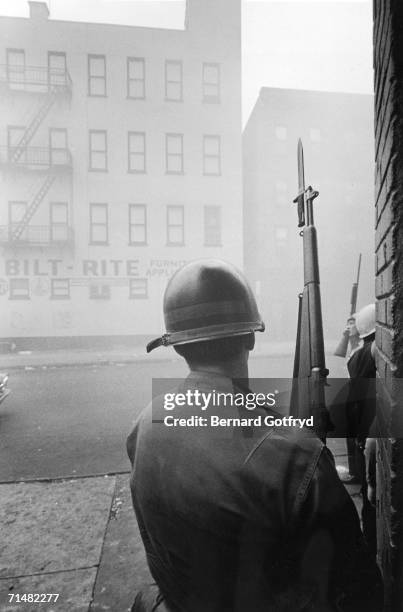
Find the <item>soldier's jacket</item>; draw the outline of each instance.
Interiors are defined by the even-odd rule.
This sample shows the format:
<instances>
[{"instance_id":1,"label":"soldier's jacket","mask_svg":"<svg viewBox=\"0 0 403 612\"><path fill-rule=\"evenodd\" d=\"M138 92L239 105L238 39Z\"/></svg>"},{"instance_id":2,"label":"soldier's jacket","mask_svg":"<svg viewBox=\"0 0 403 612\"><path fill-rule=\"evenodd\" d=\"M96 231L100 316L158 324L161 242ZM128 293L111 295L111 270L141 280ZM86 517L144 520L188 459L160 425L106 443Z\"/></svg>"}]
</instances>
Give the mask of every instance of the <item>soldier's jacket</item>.
<instances>
[{"instance_id":1,"label":"soldier's jacket","mask_svg":"<svg viewBox=\"0 0 403 612\"><path fill-rule=\"evenodd\" d=\"M336 473L331 453L311 432L294 428L236 427L228 431L206 427L167 427L160 422L167 414L159 397L141 414L126 444L132 465L131 487L134 506L151 573L158 586L167 609L173 612L269 612L293 612L315 610L316 586L302 580L301 561L308 541L315 530L322 529L329 533L334 548L329 591L332 610L376 612L381 610L382 590L380 575L364 544L355 507ZM231 379L204 372L192 372L179 390L196 389L203 391L237 392ZM251 412L244 409L220 406L221 416L251 416ZM190 413L187 406L175 409L175 416L187 417ZM252 416L267 413L258 407Z\"/></svg>"},{"instance_id":2,"label":"soldier's jacket","mask_svg":"<svg viewBox=\"0 0 403 612\"><path fill-rule=\"evenodd\" d=\"M376 367L374 358L372 354L372 340L364 340L363 345L355 351L349 359L347 365L350 377L349 386L349 390L346 404L346 408L348 424L348 437L357 437L360 442L365 443L365 438L371 433L371 426L374 421L376 413Z\"/></svg>"}]
</instances>

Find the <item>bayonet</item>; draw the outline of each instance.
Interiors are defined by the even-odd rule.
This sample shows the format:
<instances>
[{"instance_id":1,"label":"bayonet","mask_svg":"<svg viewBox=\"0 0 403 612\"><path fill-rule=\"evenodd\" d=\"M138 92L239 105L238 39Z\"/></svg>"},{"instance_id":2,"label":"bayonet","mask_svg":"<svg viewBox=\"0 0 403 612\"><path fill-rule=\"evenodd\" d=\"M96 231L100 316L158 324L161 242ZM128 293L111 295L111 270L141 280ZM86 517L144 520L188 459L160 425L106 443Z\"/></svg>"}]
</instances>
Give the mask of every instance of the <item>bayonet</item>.
<instances>
[{"instance_id":1,"label":"bayonet","mask_svg":"<svg viewBox=\"0 0 403 612\"><path fill-rule=\"evenodd\" d=\"M301 227L305 225L305 188L304 165L304 159L303 148L301 139L298 140L298 150L297 154L298 158L298 193L296 197L292 202L297 203L298 217L298 227Z\"/></svg>"}]
</instances>

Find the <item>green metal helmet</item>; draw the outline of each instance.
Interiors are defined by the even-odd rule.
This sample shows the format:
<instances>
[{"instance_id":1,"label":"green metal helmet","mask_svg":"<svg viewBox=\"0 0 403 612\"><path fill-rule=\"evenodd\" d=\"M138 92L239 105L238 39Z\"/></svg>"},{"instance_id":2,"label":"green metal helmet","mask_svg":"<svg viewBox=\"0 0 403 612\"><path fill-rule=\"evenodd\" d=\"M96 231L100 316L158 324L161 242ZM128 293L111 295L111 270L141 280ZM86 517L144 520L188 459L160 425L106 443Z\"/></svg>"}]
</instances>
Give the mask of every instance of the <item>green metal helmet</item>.
<instances>
[{"instance_id":1,"label":"green metal helmet","mask_svg":"<svg viewBox=\"0 0 403 612\"><path fill-rule=\"evenodd\" d=\"M254 296L246 280L240 271L232 265L221 260L203 259L188 263L176 272L169 281L164 296L164 313L166 333L147 344L147 353L159 346L178 345L201 341L206 341L224 337L242 335L257 331L264 331L265 326L260 316Z\"/></svg>"}]
</instances>

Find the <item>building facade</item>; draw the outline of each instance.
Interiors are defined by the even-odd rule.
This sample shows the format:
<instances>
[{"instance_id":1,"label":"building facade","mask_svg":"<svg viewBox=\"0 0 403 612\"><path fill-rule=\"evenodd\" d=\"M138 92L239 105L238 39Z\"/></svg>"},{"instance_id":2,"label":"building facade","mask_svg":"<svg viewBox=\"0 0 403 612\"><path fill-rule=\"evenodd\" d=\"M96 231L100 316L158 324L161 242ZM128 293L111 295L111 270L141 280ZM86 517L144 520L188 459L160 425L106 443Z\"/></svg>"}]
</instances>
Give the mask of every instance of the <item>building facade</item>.
<instances>
[{"instance_id":1,"label":"building facade","mask_svg":"<svg viewBox=\"0 0 403 612\"><path fill-rule=\"evenodd\" d=\"M403 214L403 111L402 106L403 84L403 8L401 4L388 0L373 0L374 16L375 149L376 153L375 180L375 263L377 310L376 345L376 361L378 377L377 421L380 429L377 444L377 519L378 557L383 573L386 591L384 612L401 612L403 608L403 396Z\"/></svg>"},{"instance_id":2,"label":"building facade","mask_svg":"<svg viewBox=\"0 0 403 612\"><path fill-rule=\"evenodd\" d=\"M263 88L245 128L243 138L245 271L255 285L271 339L287 341L295 340L297 322L298 294L303 288L303 271L302 240L299 235L297 209L293 201L298 192L297 149L298 138L302 139L304 150L306 186L311 185L321 193L314 203L314 218L317 227L325 345L326 349L333 350L339 339L349 313L351 288L356 276L359 253L363 253L358 300L358 308L374 300L373 277L373 218L370 204L373 200L373 97L368 95Z\"/></svg>"},{"instance_id":3,"label":"building facade","mask_svg":"<svg viewBox=\"0 0 403 612\"><path fill-rule=\"evenodd\" d=\"M0 336L21 343L24 338L49 338L150 335L162 330L161 301L168 277L185 262L198 257L220 257L242 265L241 46L240 0L187 0L185 29L173 30L52 20L45 2L29 2L30 18L0 17L1 73L0 178L2 186L0 198L0 297L1 303Z\"/></svg>"}]
</instances>

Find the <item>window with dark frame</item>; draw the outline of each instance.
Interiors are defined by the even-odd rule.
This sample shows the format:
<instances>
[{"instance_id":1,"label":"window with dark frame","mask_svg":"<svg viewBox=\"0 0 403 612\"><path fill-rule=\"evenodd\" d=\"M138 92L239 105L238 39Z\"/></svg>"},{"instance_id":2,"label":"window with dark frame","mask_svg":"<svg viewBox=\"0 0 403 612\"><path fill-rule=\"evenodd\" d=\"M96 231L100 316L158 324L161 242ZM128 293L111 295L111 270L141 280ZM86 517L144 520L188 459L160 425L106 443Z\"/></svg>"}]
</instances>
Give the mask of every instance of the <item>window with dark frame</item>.
<instances>
[{"instance_id":1,"label":"window with dark frame","mask_svg":"<svg viewBox=\"0 0 403 612\"><path fill-rule=\"evenodd\" d=\"M171 174L183 174L184 170L183 147L183 134L166 134L166 173Z\"/></svg>"},{"instance_id":2,"label":"window with dark frame","mask_svg":"<svg viewBox=\"0 0 403 612\"><path fill-rule=\"evenodd\" d=\"M55 86L65 86L67 83L67 66L66 55L64 52L60 52L48 51L48 84L50 87Z\"/></svg>"},{"instance_id":3,"label":"window with dark frame","mask_svg":"<svg viewBox=\"0 0 403 612\"><path fill-rule=\"evenodd\" d=\"M221 231L222 227L221 218L221 208L222 207L218 206L209 205L204 207L204 246L221 246L222 244Z\"/></svg>"},{"instance_id":4,"label":"window with dark frame","mask_svg":"<svg viewBox=\"0 0 403 612\"><path fill-rule=\"evenodd\" d=\"M142 204L129 204L129 245L147 245L147 212L146 205Z\"/></svg>"},{"instance_id":5,"label":"window with dark frame","mask_svg":"<svg viewBox=\"0 0 403 612\"><path fill-rule=\"evenodd\" d=\"M49 128L49 145L50 165L65 165L68 161L68 157L67 153L68 149L67 140L67 129L63 128Z\"/></svg>"},{"instance_id":6,"label":"window with dark frame","mask_svg":"<svg viewBox=\"0 0 403 612\"><path fill-rule=\"evenodd\" d=\"M167 246L184 246L184 207L177 205L171 205L167 207Z\"/></svg>"},{"instance_id":7,"label":"window with dark frame","mask_svg":"<svg viewBox=\"0 0 403 612\"><path fill-rule=\"evenodd\" d=\"M134 99L145 99L145 62L144 58L127 57L127 97Z\"/></svg>"},{"instance_id":8,"label":"window with dark frame","mask_svg":"<svg viewBox=\"0 0 403 612\"><path fill-rule=\"evenodd\" d=\"M220 88L221 90L220 77L220 64L216 63L203 63L202 76L202 90L203 94L202 96L203 102L212 103L219 103L221 95Z\"/></svg>"},{"instance_id":9,"label":"window with dark frame","mask_svg":"<svg viewBox=\"0 0 403 612\"><path fill-rule=\"evenodd\" d=\"M7 78L8 84L11 89L25 89L25 51L21 49L6 49L7 65Z\"/></svg>"},{"instance_id":10,"label":"window with dark frame","mask_svg":"<svg viewBox=\"0 0 403 612\"><path fill-rule=\"evenodd\" d=\"M111 290L110 285L104 284L96 284L94 283L89 285L89 298L97 300L106 300L110 299L111 295Z\"/></svg>"},{"instance_id":11,"label":"window with dark frame","mask_svg":"<svg viewBox=\"0 0 403 612\"><path fill-rule=\"evenodd\" d=\"M203 135L203 171L204 175L221 175L221 137L218 135Z\"/></svg>"},{"instance_id":12,"label":"window with dark frame","mask_svg":"<svg viewBox=\"0 0 403 612\"><path fill-rule=\"evenodd\" d=\"M70 278L52 278L51 281L51 296L50 294L51 299L58 300L70 299Z\"/></svg>"},{"instance_id":13,"label":"window with dark frame","mask_svg":"<svg viewBox=\"0 0 403 612\"><path fill-rule=\"evenodd\" d=\"M183 101L183 69L182 62L177 60L166 60L165 65L165 99L171 101Z\"/></svg>"},{"instance_id":14,"label":"window with dark frame","mask_svg":"<svg viewBox=\"0 0 403 612\"><path fill-rule=\"evenodd\" d=\"M95 97L104 97L107 95L106 84L106 59L104 55L89 54L88 57L88 95Z\"/></svg>"},{"instance_id":15,"label":"window with dark frame","mask_svg":"<svg viewBox=\"0 0 403 612\"><path fill-rule=\"evenodd\" d=\"M107 161L107 134L106 130L89 130L89 170L96 172L106 172L108 168Z\"/></svg>"},{"instance_id":16,"label":"window with dark frame","mask_svg":"<svg viewBox=\"0 0 403 612\"><path fill-rule=\"evenodd\" d=\"M128 132L128 171L134 173L146 173L146 136L144 132Z\"/></svg>"},{"instance_id":17,"label":"window with dark frame","mask_svg":"<svg viewBox=\"0 0 403 612\"><path fill-rule=\"evenodd\" d=\"M148 299L148 278L131 278L129 282L129 299Z\"/></svg>"},{"instance_id":18,"label":"window with dark frame","mask_svg":"<svg viewBox=\"0 0 403 612\"><path fill-rule=\"evenodd\" d=\"M108 205L104 203L90 203L90 244L95 245L103 245L108 244Z\"/></svg>"},{"instance_id":19,"label":"window with dark frame","mask_svg":"<svg viewBox=\"0 0 403 612\"><path fill-rule=\"evenodd\" d=\"M50 242L66 242L68 239L68 202L50 202Z\"/></svg>"},{"instance_id":20,"label":"window with dark frame","mask_svg":"<svg viewBox=\"0 0 403 612\"><path fill-rule=\"evenodd\" d=\"M30 295L29 278L10 278L9 283L9 300L30 300Z\"/></svg>"}]
</instances>

